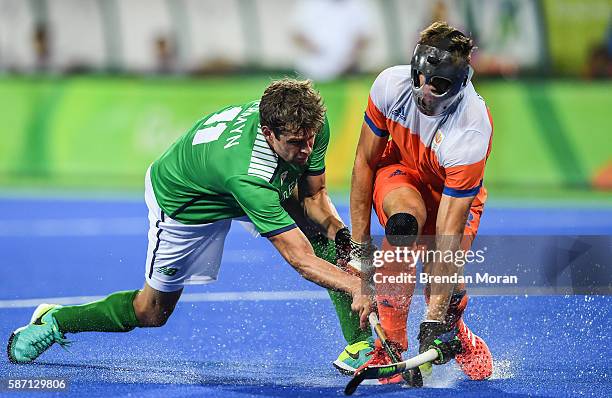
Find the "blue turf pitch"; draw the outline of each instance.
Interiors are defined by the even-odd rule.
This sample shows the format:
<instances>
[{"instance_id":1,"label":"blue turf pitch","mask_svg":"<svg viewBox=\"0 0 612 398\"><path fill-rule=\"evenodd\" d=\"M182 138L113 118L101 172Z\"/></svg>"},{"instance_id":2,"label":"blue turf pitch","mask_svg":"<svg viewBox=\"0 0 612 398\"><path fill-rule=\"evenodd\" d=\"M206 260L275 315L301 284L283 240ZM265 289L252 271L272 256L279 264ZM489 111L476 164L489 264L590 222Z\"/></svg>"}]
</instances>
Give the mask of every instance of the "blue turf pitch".
<instances>
[{"instance_id":1,"label":"blue turf pitch","mask_svg":"<svg viewBox=\"0 0 612 398\"><path fill-rule=\"evenodd\" d=\"M344 346L330 300L180 302L165 328L140 329L124 334L88 333L68 336L75 341L69 354L55 345L32 365L11 365L3 355L0 361L0 378L61 377L69 379L69 390L58 395L105 397L110 396L185 397L189 396L250 397L309 397L340 396L347 379L337 374L330 364ZM509 397L612 396L610 339L612 331L610 296L555 296L545 297L485 296L472 298L465 317L468 325L488 342L495 359L496 370L491 381L469 382L453 364L437 368L424 389L412 390L395 386L361 386L357 396L433 396ZM2 279L0 303L35 298L105 295L113 291L138 288L142 285L146 245L146 210L142 202L129 200L80 200L0 199L0 243ZM228 239L219 281L213 285L188 287L185 293L263 291L316 291L321 289L301 279L275 252L265 239L252 239L240 228L233 227ZM593 208L571 209L516 208L488 206L479 231L484 234L612 234L612 209ZM6 339L12 330L27 323L33 308L0 308L0 336ZM419 295L414 299L409 323L410 349L414 353L414 336L425 305ZM0 391L0 396L21 396L13 392Z\"/></svg>"}]
</instances>

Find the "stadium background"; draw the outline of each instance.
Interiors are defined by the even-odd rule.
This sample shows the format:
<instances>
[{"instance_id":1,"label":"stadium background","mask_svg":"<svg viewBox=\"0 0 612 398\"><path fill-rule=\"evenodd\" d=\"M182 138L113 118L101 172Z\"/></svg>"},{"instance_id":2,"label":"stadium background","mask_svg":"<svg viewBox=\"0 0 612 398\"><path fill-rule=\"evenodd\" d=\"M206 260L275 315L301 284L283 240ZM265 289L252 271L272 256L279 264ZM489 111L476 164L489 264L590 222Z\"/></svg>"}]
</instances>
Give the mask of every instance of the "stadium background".
<instances>
[{"instance_id":1,"label":"stadium background","mask_svg":"<svg viewBox=\"0 0 612 398\"><path fill-rule=\"evenodd\" d=\"M148 165L200 117L223 106L257 98L272 78L294 75L301 54L292 38L301 6L337 1L249 0L0 0L0 315L0 340L27 322L38 303L76 304L103 298L111 292L141 287L147 243L146 208L142 199L144 173ZM348 222L347 193L354 151L370 85L378 72L392 64L407 63L419 30L441 18L473 35L479 48L474 54L475 86L491 109L495 125L494 142L485 177L489 198L476 243L489 235L497 245L486 265L491 272L524 274L530 261L538 288L545 288L546 296L520 289L505 294L496 286L490 295L471 294L466 322L489 343L496 362L493 379L482 383L468 382L455 365L436 367L425 389L413 391L395 386L361 386L361 395L445 397L609 396L612 323L612 295L582 295L581 282L588 281L610 293L610 238L612 234L612 153L610 144L612 4L609 0L371 0L360 3L366 9L369 39L351 73L315 81L328 106L333 137L327 158L328 183L341 215ZM188 287L169 322L164 328L138 329L126 334L86 333L67 336L75 342L71 353L54 346L32 365L17 366L0 357L0 396L6 378L65 377L70 382L69 396L106 397L111 396L340 397L346 380L329 365L345 344L326 291L302 279L264 239L255 239L235 225L226 240L220 277L216 284ZM414 340L425 304L422 296L414 297L408 324L411 355L417 348ZM310 27L316 34L341 24L322 17ZM375 221L374 233L383 232Z\"/></svg>"},{"instance_id":2,"label":"stadium background","mask_svg":"<svg viewBox=\"0 0 612 398\"><path fill-rule=\"evenodd\" d=\"M292 41L292 14L298 2L281 0L183 1L146 0L106 1L88 0L26 1L0 0L0 114L2 137L0 148L0 187L88 188L141 190L145 167L198 118L225 105L257 98L272 77L297 76L292 67L297 50ZM442 18L472 34L478 47L473 60L477 70L475 85L491 109L495 126L494 146L485 178L493 197L541 195L558 198L561 191L579 197L609 198L609 194L594 192L593 186L610 189L612 160L609 142L609 111L612 107L610 72L610 1L527 1L499 0L485 1L364 1L371 22L369 42L358 59L356 73L317 83L329 109L332 137L328 158L329 187L335 192L347 191L354 150L369 89L376 74L389 65L408 62L417 33L433 19ZM597 70L596 50L603 48L607 69Z\"/></svg>"}]
</instances>

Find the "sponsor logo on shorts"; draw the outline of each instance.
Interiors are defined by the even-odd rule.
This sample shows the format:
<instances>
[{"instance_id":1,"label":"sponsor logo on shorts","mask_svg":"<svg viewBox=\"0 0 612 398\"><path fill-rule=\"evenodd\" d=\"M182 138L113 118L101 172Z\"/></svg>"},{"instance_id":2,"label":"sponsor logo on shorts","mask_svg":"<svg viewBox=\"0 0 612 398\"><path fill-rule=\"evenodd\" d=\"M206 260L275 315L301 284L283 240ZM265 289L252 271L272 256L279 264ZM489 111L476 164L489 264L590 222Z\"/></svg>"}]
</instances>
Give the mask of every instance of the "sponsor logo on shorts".
<instances>
[{"instance_id":1,"label":"sponsor logo on shorts","mask_svg":"<svg viewBox=\"0 0 612 398\"><path fill-rule=\"evenodd\" d=\"M169 276L174 276L178 271L178 269L176 268L171 267L167 266L163 266L156 269L156 272Z\"/></svg>"}]
</instances>

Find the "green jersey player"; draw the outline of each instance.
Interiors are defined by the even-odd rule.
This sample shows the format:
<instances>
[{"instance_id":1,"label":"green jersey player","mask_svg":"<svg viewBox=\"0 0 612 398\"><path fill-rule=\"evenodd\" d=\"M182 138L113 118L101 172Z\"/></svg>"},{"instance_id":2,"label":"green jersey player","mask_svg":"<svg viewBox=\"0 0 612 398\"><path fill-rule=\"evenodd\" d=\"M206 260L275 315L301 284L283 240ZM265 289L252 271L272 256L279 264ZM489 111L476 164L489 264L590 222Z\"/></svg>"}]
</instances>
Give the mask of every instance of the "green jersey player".
<instances>
[{"instance_id":1,"label":"green jersey player","mask_svg":"<svg viewBox=\"0 0 612 398\"><path fill-rule=\"evenodd\" d=\"M328 289L335 305L348 346L335 363L341 369L352 371L365 361L371 345L370 333L363 330L371 304L369 295L363 293L361 280L336 266L346 264L350 250L350 234L332 205L325 188L325 154L329 140L329 128L321 98L308 81L285 79L271 83L259 101L225 108L200 120L151 165L145 177L145 198L149 211L149 237L144 286L141 290L117 292L97 302L75 306L41 304L34 313L31 323L14 331L8 341L8 357L14 363L30 363L56 342L63 346L68 344L64 334L88 331L125 332L138 327L160 327L169 318L186 284L210 283L216 280L221 262L224 241L233 220L238 220L255 234L267 237L284 258L305 278Z\"/></svg>"}]
</instances>

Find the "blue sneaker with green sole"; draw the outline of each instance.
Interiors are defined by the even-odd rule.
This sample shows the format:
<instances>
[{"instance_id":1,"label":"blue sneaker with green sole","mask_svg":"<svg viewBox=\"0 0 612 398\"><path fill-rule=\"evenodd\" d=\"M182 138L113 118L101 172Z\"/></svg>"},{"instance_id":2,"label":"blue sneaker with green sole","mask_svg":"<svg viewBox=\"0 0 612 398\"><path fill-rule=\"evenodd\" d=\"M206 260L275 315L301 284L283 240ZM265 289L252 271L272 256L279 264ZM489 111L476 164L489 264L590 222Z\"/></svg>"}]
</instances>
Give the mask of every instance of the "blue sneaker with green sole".
<instances>
[{"instance_id":1,"label":"blue sneaker with green sole","mask_svg":"<svg viewBox=\"0 0 612 398\"><path fill-rule=\"evenodd\" d=\"M57 323L53 315L61 306L50 304L41 304L36 308L28 325L16 329L10 336L7 348L7 352L10 362L22 364L32 362L45 351L55 343L57 343L65 349L70 343L59 330Z\"/></svg>"},{"instance_id":2,"label":"blue sneaker with green sole","mask_svg":"<svg viewBox=\"0 0 612 398\"><path fill-rule=\"evenodd\" d=\"M370 337L366 340L360 341L346 346L344 350L340 354L337 359L333 362L333 366L341 373L347 375L353 375L356 370L369 360L369 356L367 354L371 352L374 348L374 337Z\"/></svg>"}]
</instances>

